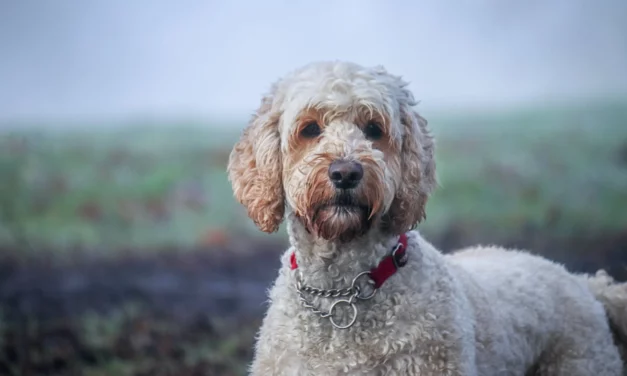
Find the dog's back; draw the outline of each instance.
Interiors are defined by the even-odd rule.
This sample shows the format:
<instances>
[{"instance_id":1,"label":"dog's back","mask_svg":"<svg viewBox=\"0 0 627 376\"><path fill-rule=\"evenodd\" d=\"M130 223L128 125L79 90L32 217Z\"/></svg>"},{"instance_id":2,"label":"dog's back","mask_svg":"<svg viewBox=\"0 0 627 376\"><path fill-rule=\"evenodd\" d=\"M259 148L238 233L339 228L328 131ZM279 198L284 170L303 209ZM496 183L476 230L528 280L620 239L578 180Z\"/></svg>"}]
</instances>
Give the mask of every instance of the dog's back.
<instances>
[{"instance_id":1,"label":"dog's back","mask_svg":"<svg viewBox=\"0 0 627 376\"><path fill-rule=\"evenodd\" d=\"M593 276L584 276L588 281L590 288L595 296L603 305L607 314L614 337L616 343L620 350L623 361L626 366L625 374L627 375L627 283L616 283L605 271L600 270Z\"/></svg>"},{"instance_id":2,"label":"dog's back","mask_svg":"<svg viewBox=\"0 0 627 376\"><path fill-rule=\"evenodd\" d=\"M570 273L562 266L544 258L520 251L508 250L497 247L474 247L445 256L451 263L467 273L467 281L463 284L471 301L475 301L476 316L480 327L479 332L492 333L493 337L488 337L483 340L492 345L492 351L503 349L515 354L511 359L525 359L528 367L539 362L546 365L556 347L566 347L574 352L613 351L609 334L610 326L605 313L610 317L616 338L627 333L627 318L624 313L627 306L627 287L615 284L601 275L595 278L584 277ZM609 354L606 359L617 359ZM623 336L619 343L626 343ZM508 357L505 352L501 357Z\"/></svg>"}]
</instances>

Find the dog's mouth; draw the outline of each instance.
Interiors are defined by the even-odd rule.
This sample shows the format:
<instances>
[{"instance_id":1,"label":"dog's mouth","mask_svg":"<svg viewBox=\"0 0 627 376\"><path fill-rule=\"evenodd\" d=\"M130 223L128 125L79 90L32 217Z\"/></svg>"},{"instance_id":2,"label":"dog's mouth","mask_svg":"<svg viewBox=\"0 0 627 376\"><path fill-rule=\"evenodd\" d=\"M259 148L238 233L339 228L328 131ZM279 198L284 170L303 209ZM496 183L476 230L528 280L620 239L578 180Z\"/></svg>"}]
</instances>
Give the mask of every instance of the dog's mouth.
<instances>
[{"instance_id":1,"label":"dog's mouth","mask_svg":"<svg viewBox=\"0 0 627 376\"><path fill-rule=\"evenodd\" d=\"M317 211L324 210L332 210L340 214L347 212L364 212L368 213L370 210L369 206L361 202L352 194L348 192L340 190L336 194L333 199L326 202L320 204Z\"/></svg>"},{"instance_id":2,"label":"dog's mouth","mask_svg":"<svg viewBox=\"0 0 627 376\"><path fill-rule=\"evenodd\" d=\"M343 241L347 241L366 232L370 226L372 219L370 214L372 211L370 206L365 204L352 194L342 191L338 191L331 199L316 206L312 211L307 221L309 229L323 238L328 240L337 239Z\"/></svg>"}]
</instances>

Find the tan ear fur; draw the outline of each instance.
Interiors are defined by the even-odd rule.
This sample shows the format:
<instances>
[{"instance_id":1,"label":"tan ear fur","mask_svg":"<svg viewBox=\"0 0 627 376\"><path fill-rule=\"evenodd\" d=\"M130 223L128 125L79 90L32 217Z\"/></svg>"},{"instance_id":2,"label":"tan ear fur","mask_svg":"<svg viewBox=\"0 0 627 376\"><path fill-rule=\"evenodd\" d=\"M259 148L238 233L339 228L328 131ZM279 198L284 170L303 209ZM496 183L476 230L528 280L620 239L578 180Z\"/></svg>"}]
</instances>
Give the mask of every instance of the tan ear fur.
<instances>
[{"instance_id":1,"label":"tan ear fur","mask_svg":"<svg viewBox=\"0 0 627 376\"><path fill-rule=\"evenodd\" d=\"M401 107L401 121L404 127L404 134L401 148L401 183L397 190L394 200L388 212L387 218L388 230L398 234L405 232L413 228L421 221L426 218L425 207L430 194L437 184L435 172L434 147L434 141L427 128L427 121L416 112L408 104Z\"/></svg>"},{"instance_id":2,"label":"tan ear fur","mask_svg":"<svg viewBox=\"0 0 627 376\"><path fill-rule=\"evenodd\" d=\"M282 182L282 164L280 152L280 139L278 125L280 114L272 110L274 98L272 93L264 97L260 106L231 152L227 168L229 179L233 187L234 195L239 202L246 207L248 215L261 230L269 233L277 231L283 219L285 206Z\"/></svg>"}]
</instances>

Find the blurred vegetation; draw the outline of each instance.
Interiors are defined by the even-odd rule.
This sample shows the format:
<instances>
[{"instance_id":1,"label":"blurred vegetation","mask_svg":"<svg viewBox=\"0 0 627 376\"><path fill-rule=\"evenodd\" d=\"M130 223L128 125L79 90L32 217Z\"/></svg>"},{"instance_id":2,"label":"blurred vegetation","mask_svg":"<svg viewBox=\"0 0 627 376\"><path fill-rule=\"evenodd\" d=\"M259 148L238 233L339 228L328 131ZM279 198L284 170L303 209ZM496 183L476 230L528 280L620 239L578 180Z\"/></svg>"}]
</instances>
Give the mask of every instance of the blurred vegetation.
<instances>
[{"instance_id":1,"label":"blurred vegetation","mask_svg":"<svg viewBox=\"0 0 627 376\"><path fill-rule=\"evenodd\" d=\"M260 234L234 199L225 172L228 155L244 124L199 125L185 124L133 124L106 128L87 125L71 128L26 127L0 132L0 337L0 375L243 375L251 356L254 333L258 326L263 299L262 292L272 280L285 236L284 228L276 235ZM419 227L429 240L446 250L479 242L530 248L584 272L603 267L620 272L627 261L627 100L538 107L498 112L453 111L425 114L437 141L436 159L440 185L427 206L428 220ZM240 312L259 307L247 317ZM185 320L176 315L179 310L187 313ZM270 246L260 240L278 241Z\"/></svg>"},{"instance_id":2,"label":"blurred vegetation","mask_svg":"<svg viewBox=\"0 0 627 376\"><path fill-rule=\"evenodd\" d=\"M1 141L3 175L9 177L2 186L3 242L12 242L17 234L25 234L31 243L42 244L60 249L75 248L92 248L149 247L164 243L182 245L200 243L207 230L238 226L230 189L225 176L226 148L231 138L222 136L222 131L182 126L166 127L132 126L127 129L34 130L14 132L3 136Z\"/></svg>"},{"instance_id":3,"label":"blurred vegetation","mask_svg":"<svg viewBox=\"0 0 627 376\"><path fill-rule=\"evenodd\" d=\"M31 243L59 248L112 249L134 247L148 248L161 244L193 246L222 239L221 232L235 231L260 235L233 198L225 170L228 154L244 124L209 126L139 124L107 128L86 126L72 130L35 128L2 135L0 142L0 168L3 176L0 197L1 222L0 241L5 244L26 239ZM428 207L428 220L421 227L426 234L436 237L453 225L471 226L477 231L487 231L493 239L504 239L526 227L549 229L554 234L566 236L584 231L618 231L627 229L627 125L627 102L584 104L573 106L551 106L498 113L426 114L437 140L437 168L440 184Z\"/></svg>"},{"instance_id":4,"label":"blurred vegetation","mask_svg":"<svg viewBox=\"0 0 627 376\"><path fill-rule=\"evenodd\" d=\"M97 376L145 376L200 375L232 376L246 374L247 363L241 360L252 358L254 333L261 322L255 321L226 321L199 315L190 320L173 320L136 305L128 304L105 314L89 312L74 320L53 320L43 323L39 320L26 318L16 326L0 322L0 375L74 375Z\"/></svg>"}]
</instances>

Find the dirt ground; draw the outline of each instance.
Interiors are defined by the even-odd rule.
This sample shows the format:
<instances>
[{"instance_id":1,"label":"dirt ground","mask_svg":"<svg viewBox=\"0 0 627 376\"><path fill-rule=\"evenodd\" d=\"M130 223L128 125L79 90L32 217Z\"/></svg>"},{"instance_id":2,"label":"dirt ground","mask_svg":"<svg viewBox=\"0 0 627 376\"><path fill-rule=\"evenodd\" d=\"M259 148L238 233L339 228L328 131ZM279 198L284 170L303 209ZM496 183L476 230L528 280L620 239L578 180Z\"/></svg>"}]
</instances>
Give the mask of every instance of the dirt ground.
<instances>
[{"instance_id":1,"label":"dirt ground","mask_svg":"<svg viewBox=\"0 0 627 376\"><path fill-rule=\"evenodd\" d=\"M130 251L118 257L77 256L66 262L60 262L53 257L26 261L17 257L15 250L5 249L0 264L0 375L243 375L252 355L253 339L265 309L266 291L276 274L284 244L254 242L255 252L245 252L227 245L219 249L177 250L146 252ZM563 263L573 271L591 272L603 267L622 281L627 278L627 233L610 234L600 237L582 236L565 239L550 239L523 232L519 239L511 239L501 244L523 248L530 248ZM482 240L469 229L452 229L434 242L440 249L448 250Z\"/></svg>"}]
</instances>

